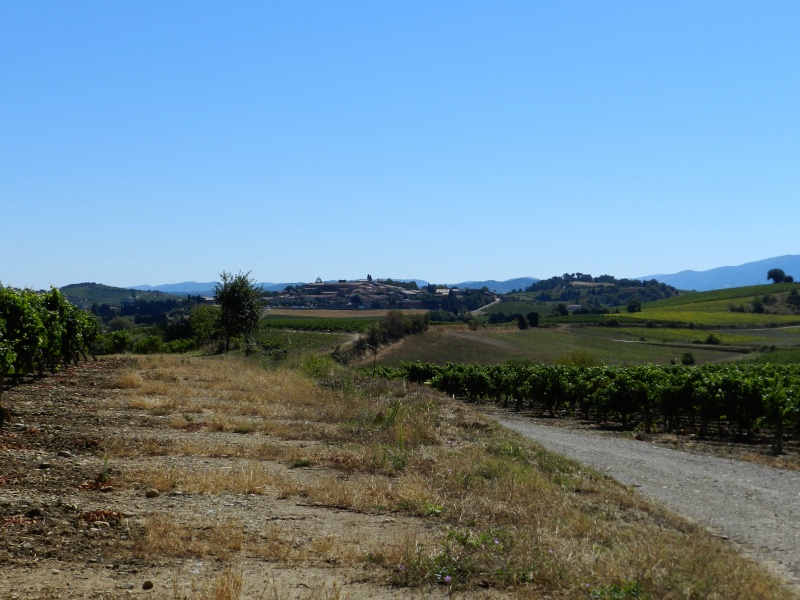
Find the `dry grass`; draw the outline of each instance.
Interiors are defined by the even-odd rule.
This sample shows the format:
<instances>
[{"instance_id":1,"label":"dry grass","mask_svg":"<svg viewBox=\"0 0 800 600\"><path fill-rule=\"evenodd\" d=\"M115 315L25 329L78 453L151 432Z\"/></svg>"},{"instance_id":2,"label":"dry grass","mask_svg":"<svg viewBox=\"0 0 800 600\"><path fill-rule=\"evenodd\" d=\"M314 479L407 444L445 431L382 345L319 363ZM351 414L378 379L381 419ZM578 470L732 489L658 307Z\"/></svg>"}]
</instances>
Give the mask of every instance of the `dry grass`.
<instances>
[{"instance_id":1,"label":"dry grass","mask_svg":"<svg viewBox=\"0 0 800 600\"><path fill-rule=\"evenodd\" d=\"M497 427L467 407L415 386L362 382L358 389L344 393L323 390L294 370L267 371L241 360L151 356L140 359L138 386L135 377L124 374L118 380L125 407L162 413L176 437L108 441L111 456L172 455L226 457L227 463L189 467L143 467L126 474L126 479L160 489L202 494L257 494L307 504L373 514L398 514L437 526L424 536L417 531L360 540L324 532L306 538L283 526L268 526L251 540L236 522L180 525L163 516L150 519L137 548L148 555L237 557L243 553L283 564L362 564L399 586L443 586L459 594L488 587L505 590L510 597L614 597L618 590L628 590L630 597L673 598L784 598L775 581L699 528L675 517L614 482ZM182 430L201 422L200 430Z\"/></svg>"},{"instance_id":2,"label":"dry grass","mask_svg":"<svg viewBox=\"0 0 800 600\"><path fill-rule=\"evenodd\" d=\"M286 483L286 476L276 472L269 465L259 461L239 460L232 464L220 467L193 468L185 467L167 467L155 465L145 469L134 470L127 474L127 479L144 484L148 487L164 491L179 490L184 492L204 494L220 494L225 493L262 495L289 487L296 489Z\"/></svg>"},{"instance_id":3,"label":"dry grass","mask_svg":"<svg viewBox=\"0 0 800 600\"><path fill-rule=\"evenodd\" d=\"M142 533L136 541L133 548L134 556L141 559L150 559L154 556L185 557L202 557L211 556L222 559L229 559L241 552L244 542L244 535L241 524L235 521L206 521L189 524L180 524L170 515L154 515L147 519Z\"/></svg>"},{"instance_id":4,"label":"dry grass","mask_svg":"<svg viewBox=\"0 0 800 600\"><path fill-rule=\"evenodd\" d=\"M142 378L139 373L133 370L125 370L113 382L113 387L121 389L137 389L141 387L142 383Z\"/></svg>"}]
</instances>

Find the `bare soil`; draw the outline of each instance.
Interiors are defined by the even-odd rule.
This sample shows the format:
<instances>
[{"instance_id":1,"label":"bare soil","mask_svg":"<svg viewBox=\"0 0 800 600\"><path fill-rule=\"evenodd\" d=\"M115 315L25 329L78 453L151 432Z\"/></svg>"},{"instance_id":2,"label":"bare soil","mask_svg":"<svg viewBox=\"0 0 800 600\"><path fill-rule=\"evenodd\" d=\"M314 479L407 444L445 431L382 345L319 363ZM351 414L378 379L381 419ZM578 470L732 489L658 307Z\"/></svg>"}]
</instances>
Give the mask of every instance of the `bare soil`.
<instances>
[{"instance_id":1,"label":"bare soil","mask_svg":"<svg viewBox=\"0 0 800 600\"><path fill-rule=\"evenodd\" d=\"M123 438L133 445L154 436L166 444L190 440L199 433L192 427L175 428L151 412L132 409L119 400L127 392L114 386L121 370L130 364L125 358L107 358L73 367L52 376L15 387L3 395L3 404L12 408L12 419L0 428L0 567L3 573L0 599L153 597L164 598L376 598L445 597L445 590L394 588L386 583L392 574L369 563L369 551L400 538L422 538L436 526L422 519L401 515L369 514L283 497L279 490L250 493L184 493L180 490L156 494L135 481L136 472L177 469L230 472L246 465L237 457L244 444L264 444L265 436L220 431L200 433L231 449L228 456L151 456L107 457L108 441ZM290 473L298 481L317 475L313 467L293 468L277 461L269 466L277 477ZM154 548L153 528L174 529L174 549ZM226 544L231 546L231 560L224 560ZM490 592L473 597L492 597Z\"/></svg>"}]
</instances>

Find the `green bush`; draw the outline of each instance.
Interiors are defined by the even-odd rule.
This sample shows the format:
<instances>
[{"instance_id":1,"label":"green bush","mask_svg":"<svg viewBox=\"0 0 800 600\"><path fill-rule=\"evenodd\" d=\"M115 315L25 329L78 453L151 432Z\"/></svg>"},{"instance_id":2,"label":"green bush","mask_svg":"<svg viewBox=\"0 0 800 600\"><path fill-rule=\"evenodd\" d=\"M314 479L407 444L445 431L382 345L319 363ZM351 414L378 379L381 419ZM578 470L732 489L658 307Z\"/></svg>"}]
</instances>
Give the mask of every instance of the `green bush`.
<instances>
[{"instance_id":1,"label":"green bush","mask_svg":"<svg viewBox=\"0 0 800 600\"><path fill-rule=\"evenodd\" d=\"M129 349L132 345L130 333L124 330L101 335L98 340L101 354L115 354L122 353Z\"/></svg>"},{"instance_id":2,"label":"green bush","mask_svg":"<svg viewBox=\"0 0 800 600\"><path fill-rule=\"evenodd\" d=\"M192 351L197 349L197 345L194 339L175 339L163 345L163 350L170 353L183 353Z\"/></svg>"},{"instance_id":3,"label":"green bush","mask_svg":"<svg viewBox=\"0 0 800 600\"><path fill-rule=\"evenodd\" d=\"M146 354L159 353L163 351L163 340L158 336L154 335L150 335L138 341L133 344L133 352L139 354Z\"/></svg>"},{"instance_id":4,"label":"green bush","mask_svg":"<svg viewBox=\"0 0 800 600\"><path fill-rule=\"evenodd\" d=\"M350 370L334 361L330 356L316 355L309 356L303 363L302 368L303 372L308 376L317 381L320 386L330 389L337 390L344 390L351 389L353 385L352 374Z\"/></svg>"}]
</instances>

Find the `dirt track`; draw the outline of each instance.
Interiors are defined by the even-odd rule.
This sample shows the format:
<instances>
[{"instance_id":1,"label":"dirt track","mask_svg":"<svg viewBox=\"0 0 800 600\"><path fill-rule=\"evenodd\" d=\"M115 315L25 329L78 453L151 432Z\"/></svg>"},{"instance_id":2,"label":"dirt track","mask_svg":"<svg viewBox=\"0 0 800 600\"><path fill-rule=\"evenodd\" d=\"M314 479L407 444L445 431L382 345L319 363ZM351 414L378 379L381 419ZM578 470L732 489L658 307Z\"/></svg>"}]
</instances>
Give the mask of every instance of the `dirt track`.
<instances>
[{"instance_id":1,"label":"dirt track","mask_svg":"<svg viewBox=\"0 0 800 600\"><path fill-rule=\"evenodd\" d=\"M743 551L761 561L794 584L795 589L800 590L800 473L762 465L705 455L692 454L647 443L589 431L579 431L539 424L507 413L494 412L490 415L499 422L550 449L595 468L625 484L636 487L643 494L663 504L672 510L708 527L713 532L741 544Z\"/></svg>"}]
</instances>

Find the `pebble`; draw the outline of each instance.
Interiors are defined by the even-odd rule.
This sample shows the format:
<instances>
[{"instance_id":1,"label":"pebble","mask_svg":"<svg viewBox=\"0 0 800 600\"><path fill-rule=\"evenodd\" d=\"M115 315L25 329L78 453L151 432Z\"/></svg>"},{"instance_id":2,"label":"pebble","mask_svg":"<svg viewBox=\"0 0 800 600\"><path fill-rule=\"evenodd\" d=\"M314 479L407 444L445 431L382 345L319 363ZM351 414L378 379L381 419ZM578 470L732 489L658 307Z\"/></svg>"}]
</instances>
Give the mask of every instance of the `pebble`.
<instances>
[{"instance_id":1,"label":"pebble","mask_svg":"<svg viewBox=\"0 0 800 600\"><path fill-rule=\"evenodd\" d=\"M132 583L125 583L117 586L117 589L131 590L135 588L135 585Z\"/></svg>"},{"instance_id":2,"label":"pebble","mask_svg":"<svg viewBox=\"0 0 800 600\"><path fill-rule=\"evenodd\" d=\"M39 464L38 468L41 469L50 469L52 466L52 464L47 462L43 462Z\"/></svg>"},{"instance_id":3,"label":"pebble","mask_svg":"<svg viewBox=\"0 0 800 600\"><path fill-rule=\"evenodd\" d=\"M64 450L60 450L57 454L59 457L68 458L72 457L73 455L70 451Z\"/></svg>"},{"instance_id":4,"label":"pebble","mask_svg":"<svg viewBox=\"0 0 800 600\"><path fill-rule=\"evenodd\" d=\"M157 497L161 495L159 491L157 489L153 488L152 489L148 489L145 493L145 497L148 498L153 498Z\"/></svg>"},{"instance_id":5,"label":"pebble","mask_svg":"<svg viewBox=\"0 0 800 600\"><path fill-rule=\"evenodd\" d=\"M142 587L144 590L148 590L153 588L154 587L154 583L152 581L148 580L143 583Z\"/></svg>"},{"instance_id":6,"label":"pebble","mask_svg":"<svg viewBox=\"0 0 800 600\"><path fill-rule=\"evenodd\" d=\"M100 488L100 492L107 493L111 492L114 490L113 486L104 486Z\"/></svg>"}]
</instances>

